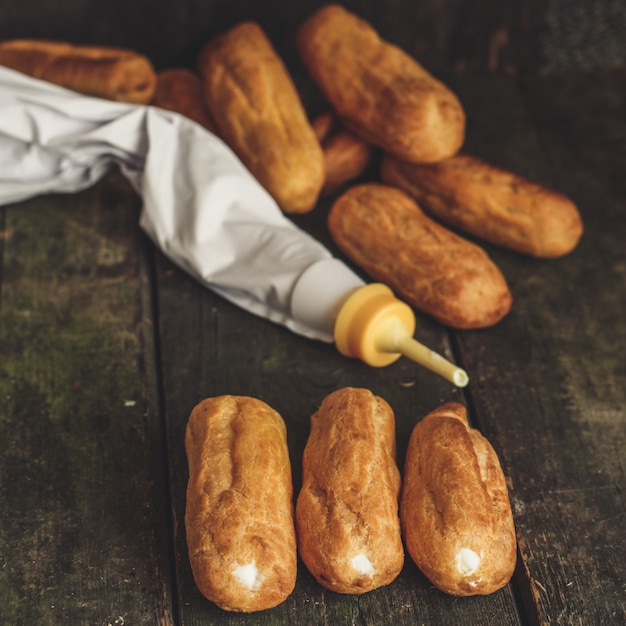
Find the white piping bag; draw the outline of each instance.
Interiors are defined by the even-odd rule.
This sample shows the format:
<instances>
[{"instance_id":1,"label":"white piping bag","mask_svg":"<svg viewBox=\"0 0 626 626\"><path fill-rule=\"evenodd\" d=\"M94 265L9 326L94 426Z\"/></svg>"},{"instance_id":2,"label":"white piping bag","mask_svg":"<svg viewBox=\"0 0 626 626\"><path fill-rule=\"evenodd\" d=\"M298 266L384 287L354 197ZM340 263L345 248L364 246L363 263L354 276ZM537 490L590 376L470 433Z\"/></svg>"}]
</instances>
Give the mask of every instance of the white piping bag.
<instances>
[{"instance_id":1,"label":"white piping bag","mask_svg":"<svg viewBox=\"0 0 626 626\"><path fill-rule=\"evenodd\" d=\"M368 285L324 246L289 220L271 197L222 140L184 116L153 107L116 102L84 96L0 66L0 205L5 205L48 192L72 193L91 186L116 164L143 200L139 224L166 256L219 295L254 314L283 325L294 332L313 339L335 343L343 355L360 358L374 367L386 365L404 354L459 386L467 385L467 373L412 339L415 323L411 308L397 300L384 285ZM380 316L390 316L397 322L380 323ZM376 323L363 320L365 310Z\"/></svg>"}]
</instances>

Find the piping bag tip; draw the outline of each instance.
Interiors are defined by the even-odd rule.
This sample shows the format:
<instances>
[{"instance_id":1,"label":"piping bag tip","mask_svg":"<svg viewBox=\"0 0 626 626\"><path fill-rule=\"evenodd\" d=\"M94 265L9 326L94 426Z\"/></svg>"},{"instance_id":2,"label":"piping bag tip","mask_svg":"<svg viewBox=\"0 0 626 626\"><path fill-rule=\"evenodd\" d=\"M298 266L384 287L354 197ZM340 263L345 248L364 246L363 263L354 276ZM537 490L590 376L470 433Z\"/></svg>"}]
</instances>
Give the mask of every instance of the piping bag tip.
<instances>
[{"instance_id":1,"label":"piping bag tip","mask_svg":"<svg viewBox=\"0 0 626 626\"><path fill-rule=\"evenodd\" d=\"M335 321L334 336L337 349L344 356L355 357L374 367L382 367L391 364L402 356L406 357L421 365L459 387L465 387L470 379L465 371L439 354L420 343L413 338L416 322L412 309L405 303L396 298L390 288L380 283L372 283L358 289L351 294L341 307Z\"/></svg>"}]
</instances>

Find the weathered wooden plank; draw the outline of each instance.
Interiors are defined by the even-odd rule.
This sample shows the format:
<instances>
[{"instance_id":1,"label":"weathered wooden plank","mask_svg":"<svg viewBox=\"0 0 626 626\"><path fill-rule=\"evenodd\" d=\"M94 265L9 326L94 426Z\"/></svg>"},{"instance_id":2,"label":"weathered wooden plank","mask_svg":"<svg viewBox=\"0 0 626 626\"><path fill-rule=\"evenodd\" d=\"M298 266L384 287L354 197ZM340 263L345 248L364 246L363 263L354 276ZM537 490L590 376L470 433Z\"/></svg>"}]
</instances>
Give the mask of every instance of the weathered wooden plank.
<instances>
[{"instance_id":1,"label":"weathered wooden plank","mask_svg":"<svg viewBox=\"0 0 626 626\"><path fill-rule=\"evenodd\" d=\"M539 623L586 624L623 623L626 618L624 598L624 456L626 437L624 346L626 342L626 260L623 249L626 188L624 182L626 128L624 71L530 78L519 83L496 79L459 81L459 91L473 114L468 147L499 163L561 190L577 201L587 229L578 248L566 258L547 261L528 259L491 249L508 279L515 299L512 312L501 324L485 333L460 333L458 338L461 357L476 382L469 388L470 403L480 426L498 448L509 478L523 561L529 577L529 587L522 589L527 600L536 606Z\"/></svg>"},{"instance_id":2,"label":"weathered wooden plank","mask_svg":"<svg viewBox=\"0 0 626 626\"><path fill-rule=\"evenodd\" d=\"M157 546L157 525L155 467L163 458L154 458L159 434L148 423L158 417L147 410L151 379L142 370L144 355L149 362L149 311L142 310L136 197L122 178L109 177L95 188L74 196L42 197L6 209L0 313L0 442L0 623L18 625L71 623L76 624L169 623L170 601L167 573L167 550Z\"/></svg>"}]
</instances>

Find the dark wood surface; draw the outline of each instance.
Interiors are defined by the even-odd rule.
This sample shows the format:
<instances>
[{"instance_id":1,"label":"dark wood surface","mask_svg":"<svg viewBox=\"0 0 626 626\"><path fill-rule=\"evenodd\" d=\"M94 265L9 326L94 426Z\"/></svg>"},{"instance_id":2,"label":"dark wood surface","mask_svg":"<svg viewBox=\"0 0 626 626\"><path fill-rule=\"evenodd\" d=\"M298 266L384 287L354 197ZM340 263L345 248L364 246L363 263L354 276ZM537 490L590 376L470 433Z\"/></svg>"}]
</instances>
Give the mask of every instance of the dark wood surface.
<instances>
[{"instance_id":1,"label":"dark wood surface","mask_svg":"<svg viewBox=\"0 0 626 626\"><path fill-rule=\"evenodd\" d=\"M549 74L544 53L550 2L434 1L346 2L455 89L468 112L467 150L566 193L579 205L586 231L575 252L559 260L536 260L484 245L507 278L515 300L511 313L498 326L480 331L452 332L418 313L418 339L461 363L471 376L470 386L461 391L405 359L379 370L340 356L333 346L308 340L226 303L166 260L137 227L140 200L116 171L83 193L40 197L0 209L0 622L12 626L71 624L108 625L292 624L599 625L626 624L624 506L626 441L626 65L609 60L599 68L576 63ZM411 427L431 409L451 399L468 405L472 421L495 446L508 479L519 543L518 568L510 586L488 597L453 598L435 590L409 560L393 585L358 598L326 592L300 565L295 593L277 609L247 616L225 613L203 598L194 585L187 556L183 521L187 472L182 436L190 410L202 398L227 393L253 395L270 403L286 420L296 491L309 419L327 393L346 385L367 387L390 402L397 416L398 463L402 464ZM0 38L31 36L130 46L149 54L159 68L192 63L201 42L242 19L256 19L264 26L291 70L312 115L324 105L293 53L293 29L321 2L191 2L59 3L3 2ZM325 198L312 213L295 220L333 249L324 218L333 198Z\"/></svg>"}]
</instances>

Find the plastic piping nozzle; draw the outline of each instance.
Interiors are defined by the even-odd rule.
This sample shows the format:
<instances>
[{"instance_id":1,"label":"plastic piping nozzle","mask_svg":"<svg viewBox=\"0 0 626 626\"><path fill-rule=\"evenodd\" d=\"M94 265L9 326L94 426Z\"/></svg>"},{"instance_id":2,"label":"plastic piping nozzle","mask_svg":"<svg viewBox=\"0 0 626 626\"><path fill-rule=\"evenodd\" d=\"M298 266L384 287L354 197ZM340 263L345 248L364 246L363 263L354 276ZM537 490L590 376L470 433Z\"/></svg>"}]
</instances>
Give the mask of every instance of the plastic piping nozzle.
<instances>
[{"instance_id":1,"label":"plastic piping nozzle","mask_svg":"<svg viewBox=\"0 0 626 626\"><path fill-rule=\"evenodd\" d=\"M412 309L405 303L396 298L390 288L381 283L373 283L355 290L342 305L335 321L334 334L337 349L345 356L359 358L366 363L375 367L381 367L391 364L403 355L446 379L459 387L465 387L469 381L467 373L456 365L412 338L417 324Z\"/></svg>"}]
</instances>

